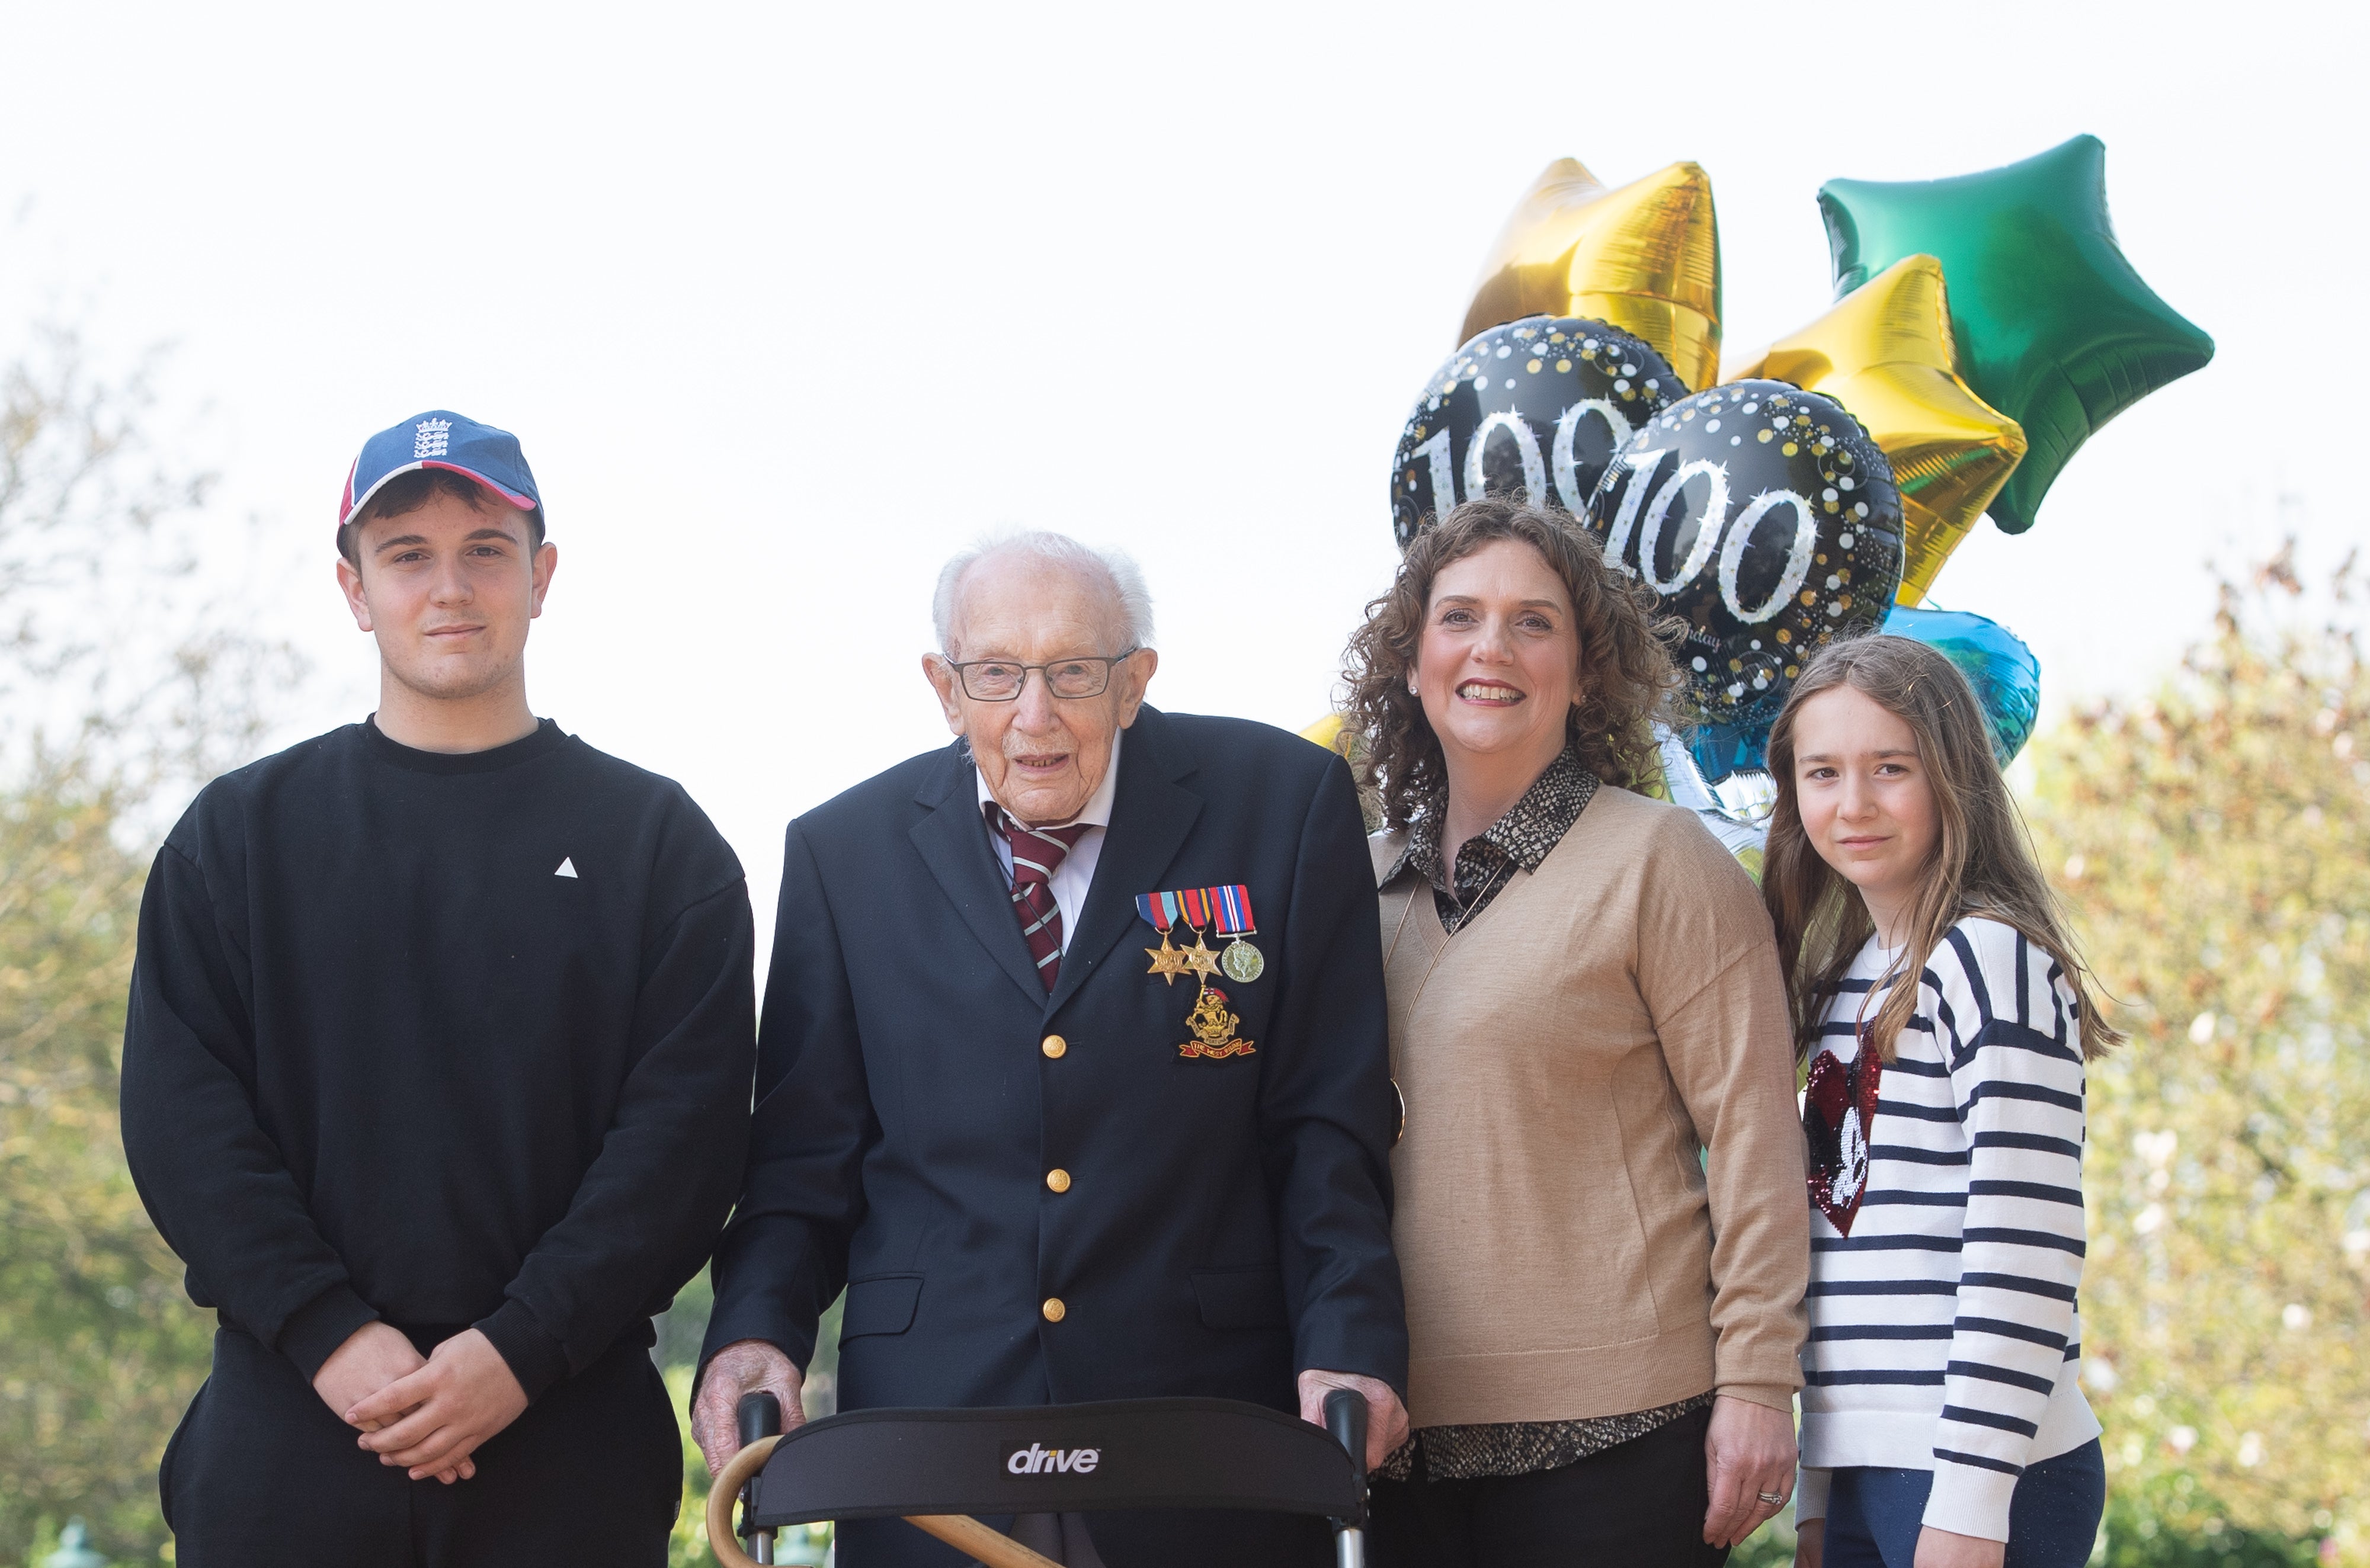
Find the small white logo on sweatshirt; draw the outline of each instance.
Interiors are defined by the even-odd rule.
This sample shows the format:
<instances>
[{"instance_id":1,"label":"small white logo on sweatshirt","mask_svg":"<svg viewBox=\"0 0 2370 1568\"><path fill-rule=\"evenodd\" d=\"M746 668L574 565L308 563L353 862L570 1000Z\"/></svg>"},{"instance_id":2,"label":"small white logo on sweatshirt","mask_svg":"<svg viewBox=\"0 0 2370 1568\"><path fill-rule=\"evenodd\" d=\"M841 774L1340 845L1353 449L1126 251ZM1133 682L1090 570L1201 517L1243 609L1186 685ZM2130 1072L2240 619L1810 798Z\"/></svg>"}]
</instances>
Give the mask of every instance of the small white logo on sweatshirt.
<instances>
[{"instance_id":1,"label":"small white logo on sweatshirt","mask_svg":"<svg viewBox=\"0 0 2370 1568\"><path fill-rule=\"evenodd\" d=\"M555 873L557 876L574 879L580 876L573 865L572 856L564 858Z\"/></svg>"}]
</instances>

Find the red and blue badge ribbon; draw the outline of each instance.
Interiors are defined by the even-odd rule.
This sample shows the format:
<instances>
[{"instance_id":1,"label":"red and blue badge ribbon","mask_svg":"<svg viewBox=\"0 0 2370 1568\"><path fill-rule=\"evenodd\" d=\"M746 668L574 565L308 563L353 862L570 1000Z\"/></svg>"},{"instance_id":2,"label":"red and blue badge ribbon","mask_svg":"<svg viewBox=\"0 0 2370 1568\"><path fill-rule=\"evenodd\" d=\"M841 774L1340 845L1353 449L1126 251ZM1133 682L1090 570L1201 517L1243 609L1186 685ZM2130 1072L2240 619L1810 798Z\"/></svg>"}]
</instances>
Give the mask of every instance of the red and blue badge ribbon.
<instances>
[{"instance_id":1,"label":"red and blue badge ribbon","mask_svg":"<svg viewBox=\"0 0 2370 1568\"><path fill-rule=\"evenodd\" d=\"M1136 905L1142 917L1156 930L1165 933L1180 921L1197 931L1211 929L1220 935L1248 934L1257 932L1248 887L1242 884L1138 895Z\"/></svg>"}]
</instances>

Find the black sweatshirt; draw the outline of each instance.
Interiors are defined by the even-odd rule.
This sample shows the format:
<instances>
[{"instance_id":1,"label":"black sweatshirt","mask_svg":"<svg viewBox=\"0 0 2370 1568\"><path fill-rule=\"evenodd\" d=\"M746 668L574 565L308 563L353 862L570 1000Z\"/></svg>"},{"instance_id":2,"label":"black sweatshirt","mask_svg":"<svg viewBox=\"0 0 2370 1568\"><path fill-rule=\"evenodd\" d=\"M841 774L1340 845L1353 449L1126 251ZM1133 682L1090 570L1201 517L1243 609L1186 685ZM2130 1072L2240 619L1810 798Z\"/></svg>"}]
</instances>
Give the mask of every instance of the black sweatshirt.
<instances>
[{"instance_id":1,"label":"black sweatshirt","mask_svg":"<svg viewBox=\"0 0 2370 1568\"><path fill-rule=\"evenodd\" d=\"M144 897L123 1058L122 1130L132 1173L153 1219L185 1264L190 1297L312 1374L355 1329L374 1319L431 1332L474 1324L494 1343L531 1399L637 1332L706 1261L742 1174L754 1052L752 914L739 861L681 786L603 754L545 720L533 736L488 752L447 756L404 748L367 723L342 727L214 781L199 795L160 850Z\"/></svg>"}]
</instances>

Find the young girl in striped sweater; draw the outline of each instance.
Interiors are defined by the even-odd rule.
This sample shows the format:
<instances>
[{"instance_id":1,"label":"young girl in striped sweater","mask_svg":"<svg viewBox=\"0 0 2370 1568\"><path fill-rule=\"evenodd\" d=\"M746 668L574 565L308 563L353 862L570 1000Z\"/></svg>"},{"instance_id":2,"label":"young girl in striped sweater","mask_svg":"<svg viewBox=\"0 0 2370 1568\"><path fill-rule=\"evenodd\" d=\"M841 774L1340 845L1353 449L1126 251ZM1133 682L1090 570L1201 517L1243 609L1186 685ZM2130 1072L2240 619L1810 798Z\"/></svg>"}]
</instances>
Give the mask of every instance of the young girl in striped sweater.
<instances>
[{"instance_id":1,"label":"young girl in striped sweater","mask_svg":"<svg viewBox=\"0 0 2370 1568\"><path fill-rule=\"evenodd\" d=\"M2078 1389L2085 1064L2121 1039L2091 1005L2089 979L2034 859L1969 683L1943 654L1907 638L1878 635L1835 644L1809 662L1773 729L1767 756L1778 788L1764 879L1809 1070L1804 1099L1813 1231L1797 1505L1800 1568L2072 1568L2091 1555L2105 1495L2100 1427Z\"/></svg>"}]
</instances>

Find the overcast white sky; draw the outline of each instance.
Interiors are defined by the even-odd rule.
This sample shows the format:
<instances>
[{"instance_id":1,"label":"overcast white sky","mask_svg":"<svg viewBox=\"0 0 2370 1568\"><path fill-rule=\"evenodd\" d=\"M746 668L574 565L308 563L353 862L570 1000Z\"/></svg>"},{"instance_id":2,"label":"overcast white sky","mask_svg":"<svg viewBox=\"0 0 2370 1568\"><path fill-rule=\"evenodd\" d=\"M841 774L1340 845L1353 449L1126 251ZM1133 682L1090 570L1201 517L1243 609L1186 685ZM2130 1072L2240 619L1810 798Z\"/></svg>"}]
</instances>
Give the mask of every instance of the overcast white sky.
<instances>
[{"instance_id":1,"label":"overcast white sky","mask_svg":"<svg viewBox=\"0 0 2370 1568\"><path fill-rule=\"evenodd\" d=\"M1828 258L1812 196L1826 177L1928 178L1998 166L2087 131L2104 138L2116 229L2142 275L2219 341L2216 362L2131 411L2077 456L2025 537L1981 531L1940 578L1935 601L2004 621L2039 651L2051 701L2150 680L2207 618L2206 555L2261 549L2287 528L2321 566L2370 535L2357 399L2294 407L2361 356L2364 11L2356 6L1601 5L1249 6L0 6L0 344L40 315L76 323L119 361L168 339L167 421L188 454L223 475L219 522L262 521L254 615L305 647L320 675L289 709L290 738L366 712L375 667L331 586L333 498L362 438L426 406L450 406L519 432L542 485L563 566L530 658L535 706L601 747L684 780L739 848L767 921L786 818L945 736L916 667L938 560L990 525L1047 525L1134 551L1157 595L1164 660L1153 701L1300 726L1324 712L1344 634L1393 561L1385 484L1403 414L1452 341L1480 254L1538 166L1570 154L1615 185L1685 157L1711 171L1720 220L1731 363L1826 307Z\"/></svg>"}]
</instances>

